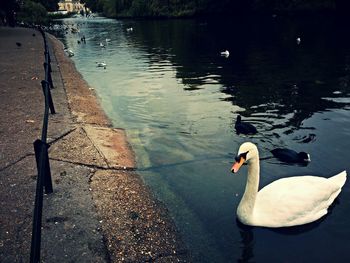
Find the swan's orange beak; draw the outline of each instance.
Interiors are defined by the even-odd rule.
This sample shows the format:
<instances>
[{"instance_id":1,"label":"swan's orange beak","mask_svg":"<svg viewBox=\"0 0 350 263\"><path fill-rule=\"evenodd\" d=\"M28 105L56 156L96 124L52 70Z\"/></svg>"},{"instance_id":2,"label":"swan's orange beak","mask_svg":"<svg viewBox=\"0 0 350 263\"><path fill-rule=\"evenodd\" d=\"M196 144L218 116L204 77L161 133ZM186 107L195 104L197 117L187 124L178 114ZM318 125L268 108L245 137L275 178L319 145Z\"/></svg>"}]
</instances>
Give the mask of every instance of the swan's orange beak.
<instances>
[{"instance_id":1,"label":"swan's orange beak","mask_svg":"<svg viewBox=\"0 0 350 263\"><path fill-rule=\"evenodd\" d=\"M236 161L233 165L231 169L231 172L234 173L238 172L238 171L243 164L245 160L243 156L240 156L239 161Z\"/></svg>"}]
</instances>

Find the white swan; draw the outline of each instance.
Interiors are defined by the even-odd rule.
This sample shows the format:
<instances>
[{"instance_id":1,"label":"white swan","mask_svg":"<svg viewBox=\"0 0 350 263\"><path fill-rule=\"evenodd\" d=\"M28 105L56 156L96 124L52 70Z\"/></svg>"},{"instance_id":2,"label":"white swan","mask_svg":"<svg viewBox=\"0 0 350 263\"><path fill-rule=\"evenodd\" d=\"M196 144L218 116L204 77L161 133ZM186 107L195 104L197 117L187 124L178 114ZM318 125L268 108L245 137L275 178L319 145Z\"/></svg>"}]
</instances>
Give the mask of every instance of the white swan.
<instances>
[{"instance_id":1,"label":"white swan","mask_svg":"<svg viewBox=\"0 0 350 263\"><path fill-rule=\"evenodd\" d=\"M228 50L226 50L219 53L222 54L220 55L227 57L229 57L230 54Z\"/></svg>"},{"instance_id":2,"label":"white swan","mask_svg":"<svg viewBox=\"0 0 350 263\"><path fill-rule=\"evenodd\" d=\"M74 56L74 52L70 49L64 49L64 50L69 57L70 57Z\"/></svg>"},{"instance_id":3,"label":"white swan","mask_svg":"<svg viewBox=\"0 0 350 263\"><path fill-rule=\"evenodd\" d=\"M102 67L106 68L107 64L104 62L96 62L97 66L98 67Z\"/></svg>"},{"instance_id":4,"label":"white swan","mask_svg":"<svg viewBox=\"0 0 350 263\"><path fill-rule=\"evenodd\" d=\"M236 161L232 167L231 171L236 173L245 161L248 165L248 176L245 191L237 209L237 218L244 224L253 226L274 227L286 227L300 225L312 222L327 214L327 210L341 191L342 186L346 183L346 170L330 178L326 178L315 176L298 176L280 179L275 181L258 191L260 170L259 161L259 156L257 148L253 143L245 142L240 146L237 157L235 159Z\"/></svg>"}]
</instances>

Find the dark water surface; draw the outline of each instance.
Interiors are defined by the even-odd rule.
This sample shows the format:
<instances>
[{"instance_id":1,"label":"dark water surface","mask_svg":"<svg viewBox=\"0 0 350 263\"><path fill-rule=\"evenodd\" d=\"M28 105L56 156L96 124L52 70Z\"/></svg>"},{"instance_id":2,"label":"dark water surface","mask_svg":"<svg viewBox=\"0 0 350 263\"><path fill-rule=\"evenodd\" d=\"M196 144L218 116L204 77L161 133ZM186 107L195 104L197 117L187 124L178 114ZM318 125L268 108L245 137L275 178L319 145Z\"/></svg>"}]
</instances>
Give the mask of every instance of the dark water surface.
<instances>
[{"instance_id":1,"label":"dark water surface","mask_svg":"<svg viewBox=\"0 0 350 263\"><path fill-rule=\"evenodd\" d=\"M257 144L262 158L271 156L269 151L280 146L310 153L312 162L307 166L283 165L274 159L262 160L261 165L261 187L279 178L288 176L309 174L328 177L344 170L350 171L350 33L344 25L332 16L314 18L274 18L255 20L251 18L221 21L197 20L119 21L101 18L89 19L67 19L60 22L66 25L79 27L80 34L58 34L66 46L75 52L74 60L78 69L97 93L106 112L116 126L125 128L137 156L139 172L161 201L167 205L184 239L192 251L195 262L350 262L350 182L346 183L330 213L322 220L305 226L277 230L243 227L236 222L235 211L244 191L247 170L245 166L237 175L230 175L231 164L240 144L248 140ZM253 136L237 135L234 130L235 120L238 114L255 125L260 133ZM104 61L107 65L106 69L96 66L96 61ZM220 51L230 50L229 58L220 56ZM83 34L86 38L86 44L76 43ZM301 44L297 44L296 37L301 37ZM107 45L103 48L99 46L100 42Z\"/></svg>"}]
</instances>

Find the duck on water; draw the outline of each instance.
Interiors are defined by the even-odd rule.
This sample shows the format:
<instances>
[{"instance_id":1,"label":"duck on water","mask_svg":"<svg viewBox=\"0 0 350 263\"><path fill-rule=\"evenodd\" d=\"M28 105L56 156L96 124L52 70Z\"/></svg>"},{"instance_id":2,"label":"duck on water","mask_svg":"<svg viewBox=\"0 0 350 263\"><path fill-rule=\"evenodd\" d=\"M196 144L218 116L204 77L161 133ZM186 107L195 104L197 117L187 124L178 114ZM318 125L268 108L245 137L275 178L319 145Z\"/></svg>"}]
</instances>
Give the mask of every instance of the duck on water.
<instances>
[{"instance_id":1,"label":"duck on water","mask_svg":"<svg viewBox=\"0 0 350 263\"><path fill-rule=\"evenodd\" d=\"M284 148L278 148L271 150L271 152L275 158L276 158L282 162L287 163L291 163L295 164L298 163L303 164L307 164L310 162L311 162L310 154L309 154L305 152L301 152L297 153L296 151L290 149Z\"/></svg>"},{"instance_id":2,"label":"duck on water","mask_svg":"<svg viewBox=\"0 0 350 263\"><path fill-rule=\"evenodd\" d=\"M257 133L257 128L256 130L255 126L248 122L244 121L242 121L242 119L240 115L238 115L237 118L235 125L236 132L239 136L239 134L252 135Z\"/></svg>"}]
</instances>

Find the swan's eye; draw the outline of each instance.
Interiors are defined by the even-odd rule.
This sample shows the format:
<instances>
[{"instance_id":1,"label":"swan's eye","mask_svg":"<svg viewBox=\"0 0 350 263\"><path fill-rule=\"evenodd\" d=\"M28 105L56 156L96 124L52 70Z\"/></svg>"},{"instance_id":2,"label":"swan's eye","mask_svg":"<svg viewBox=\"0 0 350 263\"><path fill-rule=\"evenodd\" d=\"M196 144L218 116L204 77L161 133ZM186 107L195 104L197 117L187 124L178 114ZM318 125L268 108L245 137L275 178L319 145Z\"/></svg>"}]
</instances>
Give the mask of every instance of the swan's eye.
<instances>
[{"instance_id":1,"label":"swan's eye","mask_svg":"<svg viewBox=\"0 0 350 263\"><path fill-rule=\"evenodd\" d=\"M248 150L247 152L239 154L239 155L235 157L235 161L239 162L241 159L242 157L245 161L247 158Z\"/></svg>"},{"instance_id":2,"label":"swan's eye","mask_svg":"<svg viewBox=\"0 0 350 263\"><path fill-rule=\"evenodd\" d=\"M246 160L247 159L247 155L249 151L246 152L241 154L241 158L242 157Z\"/></svg>"}]
</instances>

